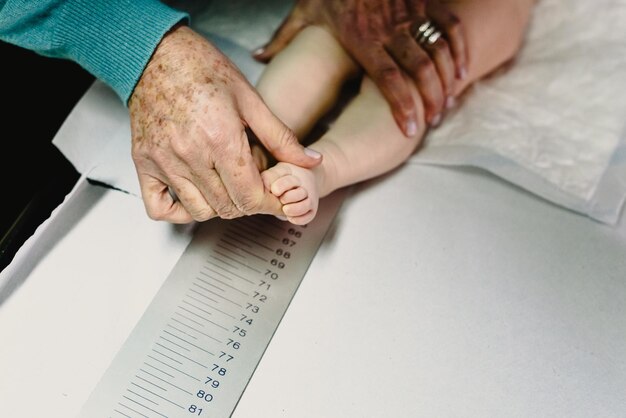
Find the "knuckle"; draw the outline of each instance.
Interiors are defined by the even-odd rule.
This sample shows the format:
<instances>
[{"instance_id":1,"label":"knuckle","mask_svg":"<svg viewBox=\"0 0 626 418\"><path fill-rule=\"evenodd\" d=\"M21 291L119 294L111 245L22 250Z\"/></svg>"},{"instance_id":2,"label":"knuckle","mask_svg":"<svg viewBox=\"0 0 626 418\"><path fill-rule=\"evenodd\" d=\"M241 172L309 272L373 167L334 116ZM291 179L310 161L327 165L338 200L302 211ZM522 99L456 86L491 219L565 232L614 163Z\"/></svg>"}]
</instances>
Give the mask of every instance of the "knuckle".
<instances>
[{"instance_id":1,"label":"knuckle","mask_svg":"<svg viewBox=\"0 0 626 418\"><path fill-rule=\"evenodd\" d=\"M205 206L200 208L195 208L191 210L188 209L190 214L194 220L199 222L203 222L210 219L214 216L214 212L209 206Z\"/></svg>"},{"instance_id":2,"label":"knuckle","mask_svg":"<svg viewBox=\"0 0 626 418\"><path fill-rule=\"evenodd\" d=\"M193 148L190 141L185 138L181 137L175 137L170 140L170 144L171 148L175 155L182 157L184 159L192 153Z\"/></svg>"},{"instance_id":3,"label":"knuckle","mask_svg":"<svg viewBox=\"0 0 626 418\"><path fill-rule=\"evenodd\" d=\"M457 37L461 36L462 24L459 18L455 15L450 15L446 22L443 23L443 28L447 35L451 37Z\"/></svg>"},{"instance_id":4,"label":"knuckle","mask_svg":"<svg viewBox=\"0 0 626 418\"><path fill-rule=\"evenodd\" d=\"M216 207L216 211L218 216L223 219L233 219L237 217L241 216L241 212L239 210L236 206L232 204L225 203Z\"/></svg>"},{"instance_id":5,"label":"knuckle","mask_svg":"<svg viewBox=\"0 0 626 418\"><path fill-rule=\"evenodd\" d=\"M461 26L461 21L456 14L450 13L445 24L446 29L457 29Z\"/></svg>"},{"instance_id":6,"label":"knuckle","mask_svg":"<svg viewBox=\"0 0 626 418\"><path fill-rule=\"evenodd\" d=\"M253 193L249 194L243 195L235 203L237 208L242 214L247 215L252 215L258 213L261 207L262 199L262 195L259 193Z\"/></svg>"},{"instance_id":7,"label":"knuckle","mask_svg":"<svg viewBox=\"0 0 626 418\"><path fill-rule=\"evenodd\" d=\"M374 79L383 84L389 84L394 82L398 80L401 76L400 72L397 68L391 67L385 66L387 67L382 67L375 69L373 76Z\"/></svg>"},{"instance_id":8,"label":"knuckle","mask_svg":"<svg viewBox=\"0 0 626 418\"><path fill-rule=\"evenodd\" d=\"M273 154L276 152L284 149L298 143L299 142L295 134L292 130L287 127L283 125L279 130L275 139L275 140L268 144L267 145L269 152Z\"/></svg>"},{"instance_id":9,"label":"knuckle","mask_svg":"<svg viewBox=\"0 0 626 418\"><path fill-rule=\"evenodd\" d=\"M156 221L160 221L167 220L167 218L168 212L161 207L157 207L150 205L146 205L146 210L147 216L151 219Z\"/></svg>"},{"instance_id":10,"label":"knuckle","mask_svg":"<svg viewBox=\"0 0 626 418\"><path fill-rule=\"evenodd\" d=\"M435 51L435 53L440 53L445 52L449 49L449 45L447 41L441 37L438 41L434 43L433 47Z\"/></svg>"},{"instance_id":11,"label":"knuckle","mask_svg":"<svg viewBox=\"0 0 626 418\"><path fill-rule=\"evenodd\" d=\"M429 58L422 58L417 61L415 71L415 75L418 81L422 82L426 82L432 79L435 75L436 70L435 65Z\"/></svg>"}]
</instances>

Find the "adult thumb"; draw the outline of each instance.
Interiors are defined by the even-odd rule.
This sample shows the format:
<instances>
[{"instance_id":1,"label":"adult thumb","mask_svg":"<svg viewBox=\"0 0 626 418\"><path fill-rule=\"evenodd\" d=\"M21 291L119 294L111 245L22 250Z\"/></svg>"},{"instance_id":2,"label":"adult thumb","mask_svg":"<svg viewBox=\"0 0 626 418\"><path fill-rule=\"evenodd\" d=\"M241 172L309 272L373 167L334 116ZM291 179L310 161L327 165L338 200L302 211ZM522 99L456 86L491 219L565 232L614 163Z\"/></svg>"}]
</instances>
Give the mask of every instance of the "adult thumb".
<instances>
[{"instance_id":1,"label":"adult thumb","mask_svg":"<svg viewBox=\"0 0 626 418\"><path fill-rule=\"evenodd\" d=\"M316 151L302 146L294 132L272 113L257 93L253 92L252 96L246 105L242 110L242 115L251 130L268 151L276 160L291 163L303 167L310 168L317 166L322 160L322 155Z\"/></svg>"}]
</instances>

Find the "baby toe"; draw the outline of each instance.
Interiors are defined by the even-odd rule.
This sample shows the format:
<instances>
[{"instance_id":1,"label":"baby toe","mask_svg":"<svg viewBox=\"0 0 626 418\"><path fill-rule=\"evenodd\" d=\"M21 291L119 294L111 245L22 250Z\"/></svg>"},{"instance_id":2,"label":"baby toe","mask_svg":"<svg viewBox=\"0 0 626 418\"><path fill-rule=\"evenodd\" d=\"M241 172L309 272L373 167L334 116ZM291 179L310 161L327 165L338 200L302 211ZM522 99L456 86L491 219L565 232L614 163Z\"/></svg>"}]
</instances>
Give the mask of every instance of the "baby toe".
<instances>
[{"instance_id":1,"label":"baby toe","mask_svg":"<svg viewBox=\"0 0 626 418\"><path fill-rule=\"evenodd\" d=\"M313 209L312 201L308 197L306 199L298 202L287 204L283 206L283 212L286 216L291 217L297 217L302 216Z\"/></svg>"},{"instance_id":2,"label":"baby toe","mask_svg":"<svg viewBox=\"0 0 626 418\"><path fill-rule=\"evenodd\" d=\"M308 197L308 193L306 189L302 187L297 187L287 191L280 197L280 203L287 204L299 202L307 198Z\"/></svg>"},{"instance_id":3,"label":"baby toe","mask_svg":"<svg viewBox=\"0 0 626 418\"><path fill-rule=\"evenodd\" d=\"M287 175L278 178L272 183L270 189L273 194L277 196L281 196L286 192L297 187L301 186L300 179L292 175Z\"/></svg>"}]
</instances>

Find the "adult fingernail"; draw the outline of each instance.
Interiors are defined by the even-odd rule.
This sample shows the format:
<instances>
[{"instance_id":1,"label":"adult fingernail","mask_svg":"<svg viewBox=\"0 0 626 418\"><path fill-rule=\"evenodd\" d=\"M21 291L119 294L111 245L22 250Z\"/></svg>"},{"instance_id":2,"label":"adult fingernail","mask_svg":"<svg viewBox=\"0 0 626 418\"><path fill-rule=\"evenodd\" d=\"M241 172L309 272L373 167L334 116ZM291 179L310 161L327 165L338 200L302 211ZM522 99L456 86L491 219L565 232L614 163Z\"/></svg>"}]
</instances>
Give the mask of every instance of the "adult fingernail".
<instances>
[{"instance_id":1,"label":"adult fingernail","mask_svg":"<svg viewBox=\"0 0 626 418\"><path fill-rule=\"evenodd\" d=\"M308 156L317 159L321 158L322 156L320 153L310 148L306 147L304 149L304 153Z\"/></svg>"},{"instance_id":2,"label":"adult fingernail","mask_svg":"<svg viewBox=\"0 0 626 418\"><path fill-rule=\"evenodd\" d=\"M406 132L407 136L412 137L414 137L417 133L417 123L413 120L409 120L406 125Z\"/></svg>"},{"instance_id":3,"label":"adult fingernail","mask_svg":"<svg viewBox=\"0 0 626 418\"><path fill-rule=\"evenodd\" d=\"M456 102L454 97L450 96L448 96L446 100L446 101L445 105L447 109L451 109L455 104Z\"/></svg>"},{"instance_id":4,"label":"adult fingernail","mask_svg":"<svg viewBox=\"0 0 626 418\"><path fill-rule=\"evenodd\" d=\"M282 221L286 221L288 220L286 216L276 215L275 216L276 218Z\"/></svg>"},{"instance_id":5,"label":"adult fingernail","mask_svg":"<svg viewBox=\"0 0 626 418\"><path fill-rule=\"evenodd\" d=\"M430 123L432 127L436 127L440 124L441 120L441 114L437 114L431 121L431 123Z\"/></svg>"},{"instance_id":6,"label":"adult fingernail","mask_svg":"<svg viewBox=\"0 0 626 418\"><path fill-rule=\"evenodd\" d=\"M468 72L466 68L464 67L462 67L460 71L460 79L462 80L466 79Z\"/></svg>"},{"instance_id":7,"label":"adult fingernail","mask_svg":"<svg viewBox=\"0 0 626 418\"><path fill-rule=\"evenodd\" d=\"M265 47L260 47L256 49L252 52L253 57L254 56L258 56L264 53L265 51Z\"/></svg>"}]
</instances>

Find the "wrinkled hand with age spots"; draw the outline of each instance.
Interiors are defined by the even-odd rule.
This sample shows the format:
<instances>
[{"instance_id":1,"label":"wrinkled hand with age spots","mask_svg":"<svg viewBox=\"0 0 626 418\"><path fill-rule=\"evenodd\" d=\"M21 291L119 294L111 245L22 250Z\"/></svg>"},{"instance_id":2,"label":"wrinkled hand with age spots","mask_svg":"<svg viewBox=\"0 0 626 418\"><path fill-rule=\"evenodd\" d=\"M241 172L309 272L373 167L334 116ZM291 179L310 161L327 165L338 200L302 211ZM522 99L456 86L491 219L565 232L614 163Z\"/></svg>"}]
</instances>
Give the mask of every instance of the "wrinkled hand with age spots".
<instances>
[{"instance_id":1,"label":"wrinkled hand with age spots","mask_svg":"<svg viewBox=\"0 0 626 418\"><path fill-rule=\"evenodd\" d=\"M132 153L147 214L152 219L180 223L209 220L214 217L231 218L260 213L282 215L280 202L264 186L258 169L252 157L246 130L250 130L276 159L305 167L313 167L321 162L321 156L301 146L292 132L271 113L255 90L230 60L204 38L186 26L179 26L170 31L159 44L133 92L128 105L131 119ZM173 198L170 189L174 192L177 199Z\"/></svg>"},{"instance_id":2,"label":"wrinkled hand with age spots","mask_svg":"<svg viewBox=\"0 0 626 418\"><path fill-rule=\"evenodd\" d=\"M467 49L461 23L457 17L449 11L445 3L458 0L297 0L291 12L278 29L269 43L255 52L254 57L266 63L287 45L300 30L309 25L322 26L329 30L372 79L388 102L398 126L407 136L412 137L417 133L417 114L416 105L409 92L408 82L403 76L403 71L414 81L420 93L426 114L426 120L433 125L437 125L446 109L454 103L455 79L463 79L467 72ZM429 18L446 35L431 46L421 46L413 37L418 26Z\"/></svg>"}]
</instances>

